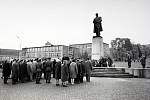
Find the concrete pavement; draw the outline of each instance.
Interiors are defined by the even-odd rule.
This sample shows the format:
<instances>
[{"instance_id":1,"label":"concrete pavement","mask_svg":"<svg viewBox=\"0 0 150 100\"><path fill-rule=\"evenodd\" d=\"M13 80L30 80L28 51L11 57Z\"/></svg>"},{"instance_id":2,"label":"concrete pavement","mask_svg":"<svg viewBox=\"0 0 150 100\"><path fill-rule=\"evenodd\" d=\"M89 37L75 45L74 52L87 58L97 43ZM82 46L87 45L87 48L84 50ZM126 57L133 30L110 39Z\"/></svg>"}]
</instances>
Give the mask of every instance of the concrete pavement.
<instances>
[{"instance_id":1,"label":"concrete pavement","mask_svg":"<svg viewBox=\"0 0 150 100\"><path fill-rule=\"evenodd\" d=\"M98 78L92 77L90 83L85 82L81 84L69 85L69 87L64 87L58 86L60 87L55 86L55 82L54 78L50 84L46 84L44 79L40 82L43 84L35 84L35 82L21 83L14 85L11 84L10 79L8 84L4 85L1 79L0 82L0 100L150 100L150 79L130 78Z\"/></svg>"}]
</instances>

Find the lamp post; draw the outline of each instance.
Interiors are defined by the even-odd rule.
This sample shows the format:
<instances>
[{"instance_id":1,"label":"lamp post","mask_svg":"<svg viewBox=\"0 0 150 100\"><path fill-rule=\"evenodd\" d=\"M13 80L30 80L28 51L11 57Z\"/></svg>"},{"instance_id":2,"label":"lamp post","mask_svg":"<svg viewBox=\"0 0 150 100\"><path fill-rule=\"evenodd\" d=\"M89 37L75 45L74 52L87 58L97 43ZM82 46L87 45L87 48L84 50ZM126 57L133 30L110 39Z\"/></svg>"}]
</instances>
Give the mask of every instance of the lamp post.
<instances>
[{"instance_id":1,"label":"lamp post","mask_svg":"<svg viewBox=\"0 0 150 100\"><path fill-rule=\"evenodd\" d=\"M19 41L19 48L20 50L18 52L18 56L19 60L21 58L20 55L21 57L20 52L22 48L21 45L22 47L22 39L18 36L16 36Z\"/></svg>"}]
</instances>

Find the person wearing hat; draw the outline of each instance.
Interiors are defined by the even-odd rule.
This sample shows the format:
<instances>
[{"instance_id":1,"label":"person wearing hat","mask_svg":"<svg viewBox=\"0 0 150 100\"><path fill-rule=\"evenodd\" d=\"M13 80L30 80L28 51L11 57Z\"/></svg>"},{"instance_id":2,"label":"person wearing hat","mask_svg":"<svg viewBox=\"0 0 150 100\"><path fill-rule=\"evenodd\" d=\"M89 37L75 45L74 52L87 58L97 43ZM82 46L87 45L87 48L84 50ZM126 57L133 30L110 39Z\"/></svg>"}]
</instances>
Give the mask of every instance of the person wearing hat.
<instances>
[{"instance_id":1,"label":"person wearing hat","mask_svg":"<svg viewBox=\"0 0 150 100\"><path fill-rule=\"evenodd\" d=\"M56 59L55 70L55 76L56 82L56 86L59 86L59 79L61 79L61 61L58 59Z\"/></svg>"},{"instance_id":2,"label":"person wearing hat","mask_svg":"<svg viewBox=\"0 0 150 100\"><path fill-rule=\"evenodd\" d=\"M4 79L4 84L7 84L8 77L10 76L11 72L11 67L8 61L6 60L3 65L3 72L2 70Z\"/></svg>"},{"instance_id":3,"label":"person wearing hat","mask_svg":"<svg viewBox=\"0 0 150 100\"><path fill-rule=\"evenodd\" d=\"M73 59L69 67L70 72L71 84L74 84L76 82L74 81L77 77L78 71L77 65L75 61L75 59Z\"/></svg>"},{"instance_id":4,"label":"person wearing hat","mask_svg":"<svg viewBox=\"0 0 150 100\"><path fill-rule=\"evenodd\" d=\"M143 55L140 61L143 68L145 68L146 64L146 56Z\"/></svg>"},{"instance_id":5,"label":"person wearing hat","mask_svg":"<svg viewBox=\"0 0 150 100\"><path fill-rule=\"evenodd\" d=\"M42 65L41 60L40 58L37 62L36 67L36 84L40 84L40 81L42 73Z\"/></svg>"},{"instance_id":6,"label":"person wearing hat","mask_svg":"<svg viewBox=\"0 0 150 100\"><path fill-rule=\"evenodd\" d=\"M90 78L92 69L92 64L90 60L89 59L88 57L87 60L85 62L85 68L86 80L88 82L90 82Z\"/></svg>"},{"instance_id":7,"label":"person wearing hat","mask_svg":"<svg viewBox=\"0 0 150 100\"><path fill-rule=\"evenodd\" d=\"M61 69L61 77L62 85L63 87L67 87L67 83L69 75L68 70L69 57L63 57L62 60L63 64L62 62Z\"/></svg>"},{"instance_id":8,"label":"person wearing hat","mask_svg":"<svg viewBox=\"0 0 150 100\"><path fill-rule=\"evenodd\" d=\"M50 83L51 77L51 75L53 64L51 61L51 58L48 58L48 61L46 61L45 71L46 73L46 83Z\"/></svg>"}]
</instances>

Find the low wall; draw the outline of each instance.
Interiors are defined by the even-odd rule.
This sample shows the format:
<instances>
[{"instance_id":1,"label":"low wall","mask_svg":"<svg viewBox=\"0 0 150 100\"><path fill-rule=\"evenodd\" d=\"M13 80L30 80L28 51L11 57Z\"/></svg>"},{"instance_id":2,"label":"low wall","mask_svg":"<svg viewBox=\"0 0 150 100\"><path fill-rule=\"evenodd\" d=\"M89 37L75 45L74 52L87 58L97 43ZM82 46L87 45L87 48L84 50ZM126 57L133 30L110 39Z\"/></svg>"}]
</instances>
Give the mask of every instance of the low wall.
<instances>
[{"instance_id":1,"label":"low wall","mask_svg":"<svg viewBox=\"0 0 150 100\"><path fill-rule=\"evenodd\" d=\"M125 72L126 72L133 75L134 77L141 78L150 78L150 68L125 68Z\"/></svg>"}]
</instances>

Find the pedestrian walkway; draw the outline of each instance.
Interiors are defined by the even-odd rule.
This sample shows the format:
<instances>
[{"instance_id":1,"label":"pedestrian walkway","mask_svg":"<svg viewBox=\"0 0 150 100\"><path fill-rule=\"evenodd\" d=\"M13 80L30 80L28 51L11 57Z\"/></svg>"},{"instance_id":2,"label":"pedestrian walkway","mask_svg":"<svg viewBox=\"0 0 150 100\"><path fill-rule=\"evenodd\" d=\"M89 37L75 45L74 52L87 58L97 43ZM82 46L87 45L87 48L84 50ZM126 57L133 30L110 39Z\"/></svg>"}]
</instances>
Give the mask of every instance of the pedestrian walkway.
<instances>
[{"instance_id":1,"label":"pedestrian walkway","mask_svg":"<svg viewBox=\"0 0 150 100\"><path fill-rule=\"evenodd\" d=\"M85 82L81 84L68 85L70 86L68 87L57 86L55 85L55 81L53 78L50 84L46 84L45 81L46 80L41 80L41 83L43 84L35 84L35 82L21 83L14 85L12 85L10 80L9 79L8 84L3 84L3 82L4 81L0 80L0 100L150 100L150 80L148 79L132 78L98 78L92 77L91 80L91 82Z\"/></svg>"}]
</instances>

